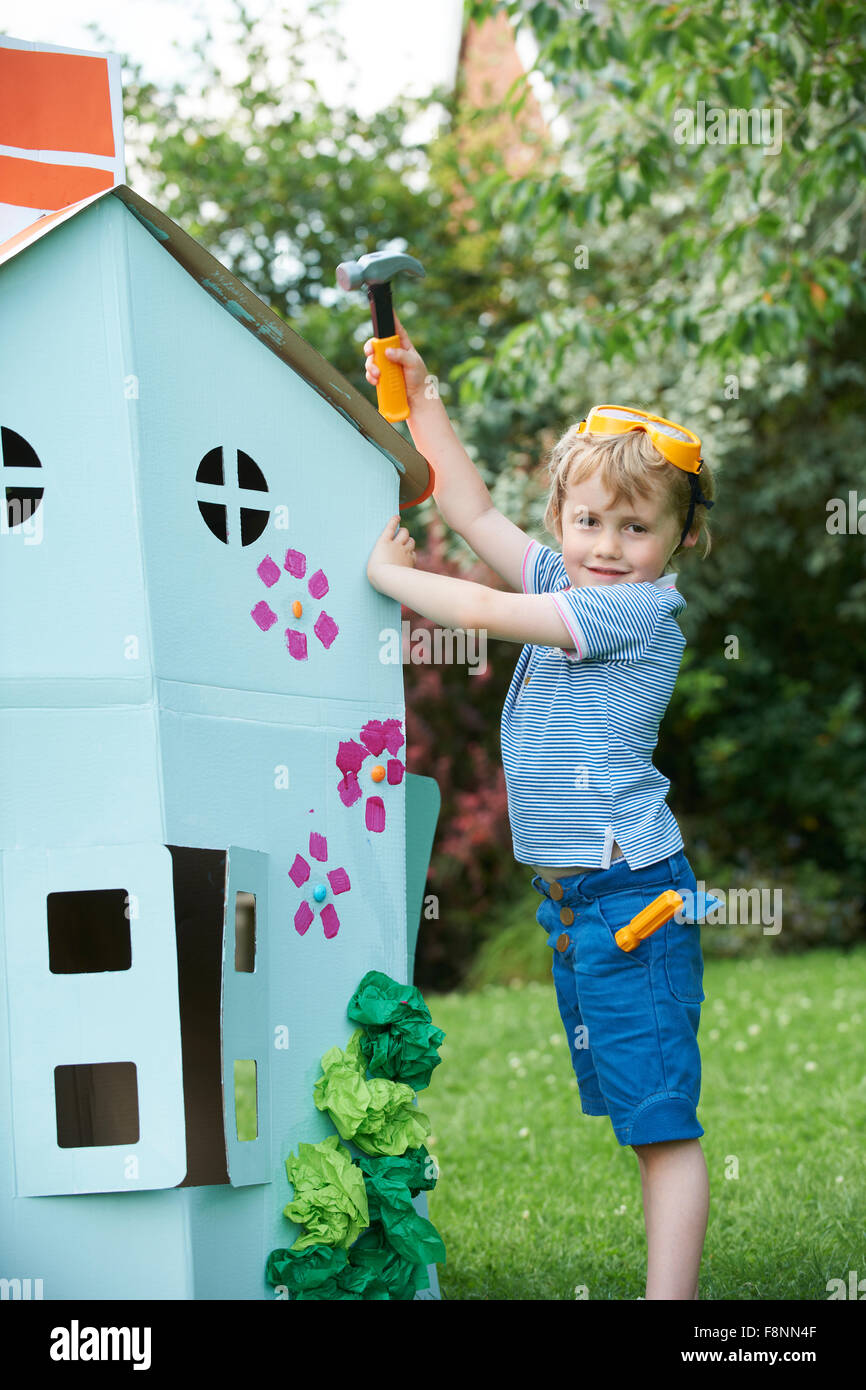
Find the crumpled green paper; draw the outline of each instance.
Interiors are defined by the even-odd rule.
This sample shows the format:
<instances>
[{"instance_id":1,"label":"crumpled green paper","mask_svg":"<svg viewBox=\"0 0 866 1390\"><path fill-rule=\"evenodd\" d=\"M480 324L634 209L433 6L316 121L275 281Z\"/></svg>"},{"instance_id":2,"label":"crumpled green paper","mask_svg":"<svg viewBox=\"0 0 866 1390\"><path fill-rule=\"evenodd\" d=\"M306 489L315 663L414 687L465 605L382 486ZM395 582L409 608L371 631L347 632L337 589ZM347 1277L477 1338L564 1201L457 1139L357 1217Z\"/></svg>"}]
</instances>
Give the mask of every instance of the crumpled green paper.
<instances>
[{"instance_id":1,"label":"crumpled green paper","mask_svg":"<svg viewBox=\"0 0 866 1390\"><path fill-rule=\"evenodd\" d=\"M422 1146L403 1157L363 1157L357 1162L366 1182L370 1222L381 1221L387 1241L409 1263L424 1265L444 1262L446 1257L444 1244L438 1232L431 1222L417 1213L410 1198L421 1190L434 1188L436 1180L436 1174L427 1175L427 1164L434 1165L426 1149Z\"/></svg>"},{"instance_id":2,"label":"crumpled green paper","mask_svg":"<svg viewBox=\"0 0 866 1390\"><path fill-rule=\"evenodd\" d=\"M292 1250L300 1251L316 1243L348 1247L369 1223L368 1205L364 1179L347 1150L340 1145L338 1135L334 1134L314 1145L301 1142L298 1147L298 1158L290 1154L285 1163L287 1175L295 1190L295 1199L284 1208L283 1214L292 1221L308 1228L296 1241Z\"/></svg>"},{"instance_id":3,"label":"crumpled green paper","mask_svg":"<svg viewBox=\"0 0 866 1390\"><path fill-rule=\"evenodd\" d=\"M366 1176L370 1172L387 1172L394 1181L398 1180L407 1186L411 1197L415 1197L423 1190L428 1191L434 1189L438 1178L438 1168L435 1160L423 1144L407 1151L403 1156L391 1158L386 1162L380 1162L374 1165L367 1160L358 1162Z\"/></svg>"},{"instance_id":4,"label":"crumpled green paper","mask_svg":"<svg viewBox=\"0 0 866 1390\"><path fill-rule=\"evenodd\" d=\"M381 1078L365 1079L367 1064L360 1045L362 1034L360 1029L353 1034L344 1050L333 1046L321 1059L323 1073L312 1089L317 1109L328 1112L342 1139L351 1141L367 1155L401 1155L407 1148L418 1146L430 1133L432 1127L428 1117L414 1104L414 1092L410 1086Z\"/></svg>"},{"instance_id":5,"label":"crumpled green paper","mask_svg":"<svg viewBox=\"0 0 866 1390\"><path fill-rule=\"evenodd\" d=\"M362 1232L349 1252L350 1264L367 1270L378 1279L387 1290L387 1296L393 1300L407 1301L414 1299L416 1292L429 1287L429 1277L426 1267L408 1260L397 1251L390 1242L382 1222L374 1221Z\"/></svg>"},{"instance_id":6,"label":"crumpled green paper","mask_svg":"<svg viewBox=\"0 0 866 1390\"><path fill-rule=\"evenodd\" d=\"M391 1297L387 1281L383 1279L374 1261L368 1260L350 1264L346 1249L316 1243L299 1251L297 1245L289 1249L279 1249L271 1252L266 1263L266 1278L274 1287L285 1286L292 1298L300 1301L319 1300L386 1300Z\"/></svg>"},{"instance_id":7,"label":"crumpled green paper","mask_svg":"<svg viewBox=\"0 0 866 1390\"><path fill-rule=\"evenodd\" d=\"M418 987L400 984L382 972L370 970L362 979L347 1008L349 1018L362 1024L365 1030L361 1046L372 1076L392 1079L409 1085L416 1091L427 1088L433 1069L442 1062L436 1051L447 1035L433 1025L431 1016Z\"/></svg>"}]
</instances>

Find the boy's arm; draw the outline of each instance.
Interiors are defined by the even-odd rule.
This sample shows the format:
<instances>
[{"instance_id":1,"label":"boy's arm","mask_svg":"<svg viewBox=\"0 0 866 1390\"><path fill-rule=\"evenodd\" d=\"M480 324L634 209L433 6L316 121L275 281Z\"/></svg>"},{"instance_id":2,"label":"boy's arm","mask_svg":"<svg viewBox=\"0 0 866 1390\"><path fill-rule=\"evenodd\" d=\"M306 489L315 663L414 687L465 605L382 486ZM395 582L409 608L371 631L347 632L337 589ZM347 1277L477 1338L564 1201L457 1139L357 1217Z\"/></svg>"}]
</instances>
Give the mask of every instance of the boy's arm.
<instances>
[{"instance_id":1,"label":"boy's arm","mask_svg":"<svg viewBox=\"0 0 866 1390\"><path fill-rule=\"evenodd\" d=\"M530 538L494 506L489 490L456 434L439 397L414 402L407 422L416 447L431 463L435 476L433 496L446 524L463 538L476 554L514 590L522 594L522 565Z\"/></svg>"},{"instance_id":2,"label":"boy's arm","mask_svg":"<svg viewBox=\"0 0 866 1390\"><path fill-rule=\"evenodd\" d=\"M559 614L550 594L532 595L502 592L473 582L423 571L401 564L375 563L371 560L367 572L369 580L378 591L400 601L413 611L444 627L481 630L492 639L574 649L575 641Z\"/></svg>"}]
</instances>

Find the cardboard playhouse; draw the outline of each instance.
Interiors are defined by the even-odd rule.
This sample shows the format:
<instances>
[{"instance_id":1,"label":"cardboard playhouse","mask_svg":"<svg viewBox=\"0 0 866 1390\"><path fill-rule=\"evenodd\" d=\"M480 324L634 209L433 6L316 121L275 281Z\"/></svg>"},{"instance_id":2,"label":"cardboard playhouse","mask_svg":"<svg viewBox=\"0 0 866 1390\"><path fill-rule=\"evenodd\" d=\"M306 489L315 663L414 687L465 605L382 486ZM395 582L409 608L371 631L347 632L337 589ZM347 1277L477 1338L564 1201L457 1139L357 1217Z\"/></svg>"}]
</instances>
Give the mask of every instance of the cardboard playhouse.
<instances>
[{"instance_id":1,"label":"cardboard playhouse","mask_svg":"<svg viewBox=\"0 0 866 1390\"><path fill-rule=\"evenodd\" d=\"M407 775L402 663L379 634L400 631L400 606L366 581L367 556L389 515L430 495L428 464L344 378L202 247L123 182L117 59L85 54L103 134L64 125L58 91L81 80L45 62L73 52L0 39L0 59L42 124L30 144L7 94L0 109L0 195L7 213L0 255L0 467L2 474L0 666L3 784L0 817L0 1278L38 1283L42 1298L264 1299L275 1296L264 1277L269 1251L291 1246L300 1229L287 1219L286 1157L335 1132L312 1098L324 1053L353 1034L346 1005L369 970L409 984L439 797L433 780ZM439 1297L435 1265L419 1297ZM54 101L34 106L44 78Z\"/></svg>"}]
</instances>

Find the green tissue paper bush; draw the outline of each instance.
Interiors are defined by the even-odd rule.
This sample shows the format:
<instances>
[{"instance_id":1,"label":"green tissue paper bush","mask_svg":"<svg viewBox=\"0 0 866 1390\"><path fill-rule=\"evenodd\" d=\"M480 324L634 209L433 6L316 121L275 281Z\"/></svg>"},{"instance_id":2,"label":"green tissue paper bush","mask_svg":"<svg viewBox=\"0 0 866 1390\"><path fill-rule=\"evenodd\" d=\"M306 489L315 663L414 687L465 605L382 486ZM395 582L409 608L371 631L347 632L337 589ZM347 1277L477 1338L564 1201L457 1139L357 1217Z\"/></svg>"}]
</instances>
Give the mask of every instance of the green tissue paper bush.
<instances>
[{"instance_id":1,"label":"green tissue paper bush","mask_svg":"<svg viewBox=\"0 0 866 1390\"><path fill-rule=\"evenodd\" d=\"M289 1249L272 1250L265 1269L268 1282L298 1300L410 1299L429 1284L426 1265L445 1261L445 1246L432 1223L415 1211L411 1198L434 1187L438 1176L435 1162L421 1142L430 1134L430 1120L415 1104L414 1089L424 1089L440 1060L437 1051L446 1034L435 1027L419 990L396 982L379 971L366 973L348 1006L348 1016L363 1027L355 1031L344 1049L333 1047L322 1058L323 1073L313 1088L315 1105L328 1114L339 1132L314 1145L302 1143L286 1161L286 1172L296 1196L282 1211L288 1219L307 1228ZM363 1151L358 1161L340 1143L341 1137Z\"/></svg>"}]
</instances>

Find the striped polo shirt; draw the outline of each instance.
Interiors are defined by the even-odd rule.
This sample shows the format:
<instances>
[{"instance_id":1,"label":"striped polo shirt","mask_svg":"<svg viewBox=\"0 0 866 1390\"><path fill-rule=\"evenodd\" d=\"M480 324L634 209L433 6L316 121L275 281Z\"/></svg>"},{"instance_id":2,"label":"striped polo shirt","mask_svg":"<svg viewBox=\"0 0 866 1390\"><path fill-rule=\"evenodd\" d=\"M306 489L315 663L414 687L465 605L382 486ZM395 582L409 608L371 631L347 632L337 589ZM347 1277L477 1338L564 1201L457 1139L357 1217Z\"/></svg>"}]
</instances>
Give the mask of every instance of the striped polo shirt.
<instances>
[{"instance_id":1,"label":"striped polo shirt","mask_svg":"<svg viewBox=\"0 0 866 1390\"><path fill-rule=\"evenodd\" d=\"M665 800L670 783L651 762L659 727L673 691L686 642L675 618L686 606L672 572L656 580L574 588L570 584L561 554L532 539L523 555L522 580L524 593L549 593L574 641L574 649L524 644L507 695L501 719L501 745L515 860L528 865L609 867L615 841L632 869L642 868L680 851L684 843L676 820Z\"/></svg>"}]
</instances>

